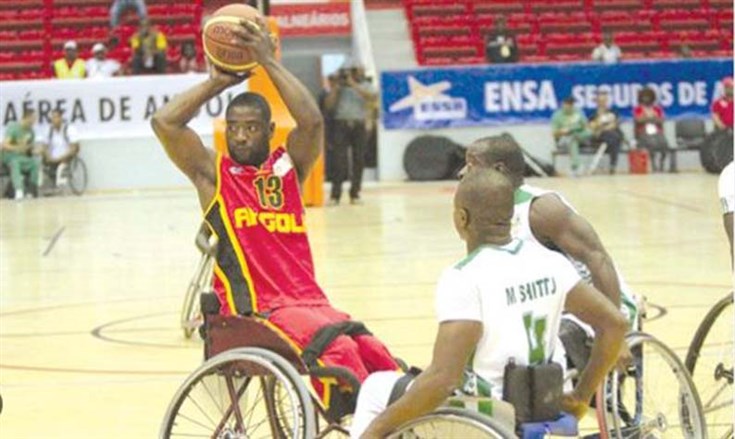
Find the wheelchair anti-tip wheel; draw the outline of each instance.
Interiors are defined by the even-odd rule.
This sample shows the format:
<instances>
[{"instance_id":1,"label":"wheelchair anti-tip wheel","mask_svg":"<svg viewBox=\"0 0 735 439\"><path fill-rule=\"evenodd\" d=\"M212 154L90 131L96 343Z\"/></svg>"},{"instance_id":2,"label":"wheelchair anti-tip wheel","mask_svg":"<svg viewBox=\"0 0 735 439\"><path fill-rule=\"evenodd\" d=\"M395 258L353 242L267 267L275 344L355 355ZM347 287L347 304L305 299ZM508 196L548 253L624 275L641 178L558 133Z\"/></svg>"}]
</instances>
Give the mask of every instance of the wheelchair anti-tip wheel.
<instances>
[{"instance_id":1,"label":"wheelchair anti-tip wheel","mask_svg":"<svg viewBox=\"0 0 735 439\"><path fill-rule=\"evenodd\" d=\"M168 408L162 424L160 438L199 437L228 439L245 438L252 439L277 437L281 438L308 439L315 437L314 409L307 389L294 367L276 354L259 348L239 348L217 355L203 364L192 373L178 390ZM273 401L273 389L277 382L278 390L278 401ZM272 410L276 404L279 410Z\"/></svg>"}]
</instances>

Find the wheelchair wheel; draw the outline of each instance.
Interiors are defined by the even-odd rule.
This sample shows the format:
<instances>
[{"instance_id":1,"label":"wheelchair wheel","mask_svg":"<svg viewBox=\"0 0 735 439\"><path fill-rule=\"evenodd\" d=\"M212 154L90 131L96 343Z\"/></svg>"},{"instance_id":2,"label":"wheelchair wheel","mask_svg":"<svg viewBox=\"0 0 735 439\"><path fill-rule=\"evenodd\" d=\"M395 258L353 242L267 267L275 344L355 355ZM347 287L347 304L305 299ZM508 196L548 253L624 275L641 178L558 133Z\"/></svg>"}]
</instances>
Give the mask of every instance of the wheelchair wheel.
<instances>
[{"instance_id":1,"label":"wheelchair wheel","mask_svg":"<svg viewBox=\"0 0 735 439\"><path fill-rule=\"evenodd\" d=\"M412 421L401 427L394 433L389 436L390 439L467 439L478 438L509 439L517 437L514 433L494 419L476 412L464 409L454 408L441 408L429 414Z\"/></svg>"},{"instance_id":2,"label":"wheelchair wheel","mask_svg":"<svg viewBox=\"0 0 735 439\"><path fill-rule=\"evenodd\" d=\"M192 333L202 324L202 318L198 300L202 291L210 285L213 267L213 258L206 254L202 254L195 273L191 280L187 290L182 308L180 321L182 329L186 338L191 338Z\"/></svg>"},{"instance_id":3,"label":"wheelchair wheel","mask_svg":"<svg viewBox=\"0 0 735 439\"><path fill-rule=\"evenodd\" d=\"M701 398L710 438L724 439L733 437L733 420L732 416L733 402L733 337L733 295L731 293L722 299L710 310L701 323L690 345L686 359L686 366L696 386Z\"/></svg>"},{"instance_id":4,"label":"wheelchair wheel","mask_svg":"<svg viewBox=\"0 0 735 439\"><path fill-rule=\"evenodd\" d=\"M69 174L68 184L72 193L76 195L81 195L86 190L88 182L87 171L86 165L82 159L77 156L70 161L67 171Z\"/></svg>"},{"instance_id":5,"label":"wheelchair wheel","mask_svg":"<svg viewBox=\"0 0 735 439\"><path fill-rule=\"evenodd\" d=\"M704 439L708 437L700 399L689 374L674 352L655 338L645 333L631 333L625 338L633 355L634 364L624 373L614 370L606 379L602 389L606 389L605 402L597 406L605 407L604 416L598 416L601 430L609 431L609 438L626 439L639 438Z\"/></svg>"},{"instance_id":6,"label":"wheelchair wheel","mask_svg":"<svg viewBox=\"0 0 735 439\"><path fill-rule=\"evenodd\" d=\"M250 439L274 437L300 439L313 438L315 434L312 404L307 390L296 370L286 361L271 352L256 348L240 348L225 352L208 360L190 375L176 393L166 412L160 432L160 438L193 437L228 438L246 438ZM268 387L276 380L282 388L279 404L281 411L275 412L270 409Z\"/></svg>"}]
</instances>

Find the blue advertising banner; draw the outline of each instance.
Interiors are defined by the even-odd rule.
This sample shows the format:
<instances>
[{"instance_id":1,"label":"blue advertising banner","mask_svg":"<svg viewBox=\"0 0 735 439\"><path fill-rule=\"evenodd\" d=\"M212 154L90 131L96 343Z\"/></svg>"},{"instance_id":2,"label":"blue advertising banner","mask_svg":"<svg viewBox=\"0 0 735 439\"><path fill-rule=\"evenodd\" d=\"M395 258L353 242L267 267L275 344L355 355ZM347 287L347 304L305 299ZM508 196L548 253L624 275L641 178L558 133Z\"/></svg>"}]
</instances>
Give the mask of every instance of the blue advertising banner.
<instances>
[{"instance_id":1,"label":"blue advertising banner","mask_svg":"<svg viewBox=\"0 0 735 439\"><path fill-rule=\"evenodd\" d=\"M504 124L548 123L554 111L559 108L566 97L573 96L578 107L589 113L595 108L595 98L598 92L604 90L609 93L612 106L625 118L630 118L638 91L646 85L655 89L658 100L669 119L696 116L709 116L711 101L722 93L721 78L733 75L733 62L730 58L705 60L678 60L647 62L627 62L615 65L603 65L595 63L486 66L481 67L425 69L408 71L384 72L381 77L382 111L384 126L388 129L414 129L497 125Z\"/></svg>"}]
</instances>

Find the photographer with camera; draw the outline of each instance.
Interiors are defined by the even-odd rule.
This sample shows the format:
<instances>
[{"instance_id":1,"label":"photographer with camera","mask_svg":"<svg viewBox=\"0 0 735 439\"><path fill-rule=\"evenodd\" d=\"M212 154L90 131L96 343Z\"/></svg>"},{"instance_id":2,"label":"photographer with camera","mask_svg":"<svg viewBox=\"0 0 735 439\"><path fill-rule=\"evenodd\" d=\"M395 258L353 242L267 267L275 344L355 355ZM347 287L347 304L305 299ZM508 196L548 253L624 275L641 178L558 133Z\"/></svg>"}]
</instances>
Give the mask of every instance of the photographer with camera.
<instances>
[{"instance_id":1,"label":"photographer with camera","mask_svg":"<svg viewBox=\"0 0 735 439\"><path fill-rule=\"evenodd\" d=\"M332 174L332 188L330 198L330 205L338 205L342 194L342 183L347 179L349 172L348 148L352 150L352 167L350 193L350 204L359 204L367 138L366 125L369 103L377 98L377 94L372 85L365 79L362 67L357 65L341 67L338 74L338 79L327 95L325 101L325 107L333 116L333 128L334 168Z\"/></svg>"}]
</instances>

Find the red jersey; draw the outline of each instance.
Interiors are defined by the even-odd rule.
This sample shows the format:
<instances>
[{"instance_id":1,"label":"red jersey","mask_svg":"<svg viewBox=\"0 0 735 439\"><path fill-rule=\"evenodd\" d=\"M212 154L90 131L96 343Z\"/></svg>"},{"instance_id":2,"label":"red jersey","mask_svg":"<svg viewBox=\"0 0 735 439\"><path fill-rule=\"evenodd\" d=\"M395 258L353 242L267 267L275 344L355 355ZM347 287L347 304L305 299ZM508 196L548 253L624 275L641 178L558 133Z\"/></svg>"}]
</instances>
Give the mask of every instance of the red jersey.
<instances>
[{"instance_id":1,"label":"red jersey","mask_svg":"<svg viewBox=\"0 0 735 439\"><path fill-rule=\"evenodd\" d=\"M713 102L711 109L712 113L716 114L726 127L733 128L733 115L734 107L732 98L729 100L724 97L721 97Z\"/></svg>"},{"instance_id":2,"label":"red jersey","mask_svg":"<svg viewBox=\"0 0 735 439\"><path fill-rule=\"evenodd\" d=\"M657 123L653 124L637 122L634 123L634 131L636 138L642 135L646 134L650 135L654 134L663 133L663 123ZM663 119L664 115L663 109L659 105L655 105L650 107L656 117ZM645 107L639 105L634 108L633 112L634 118L638 118L644 115Z\"/></svg>"},{"instance_id":3,"label":"red jersey","mask_svg":"<svg viewBox=\"0 0 735 439\"><path fill-rule=\"evenodd\" d=\"M304 223L304 209L301 199L297 174L290 157L283 147L274 150L261 167L243 166L220 154L217 155L216 177L217 181L215 197L205 213L205 219L218 239L214 280L214 288L220 300L222 314L249 314L255 312L263 313L287 305L329 305L328 300L316 282L312 257Z\"/></svg>"}]
</instances>

